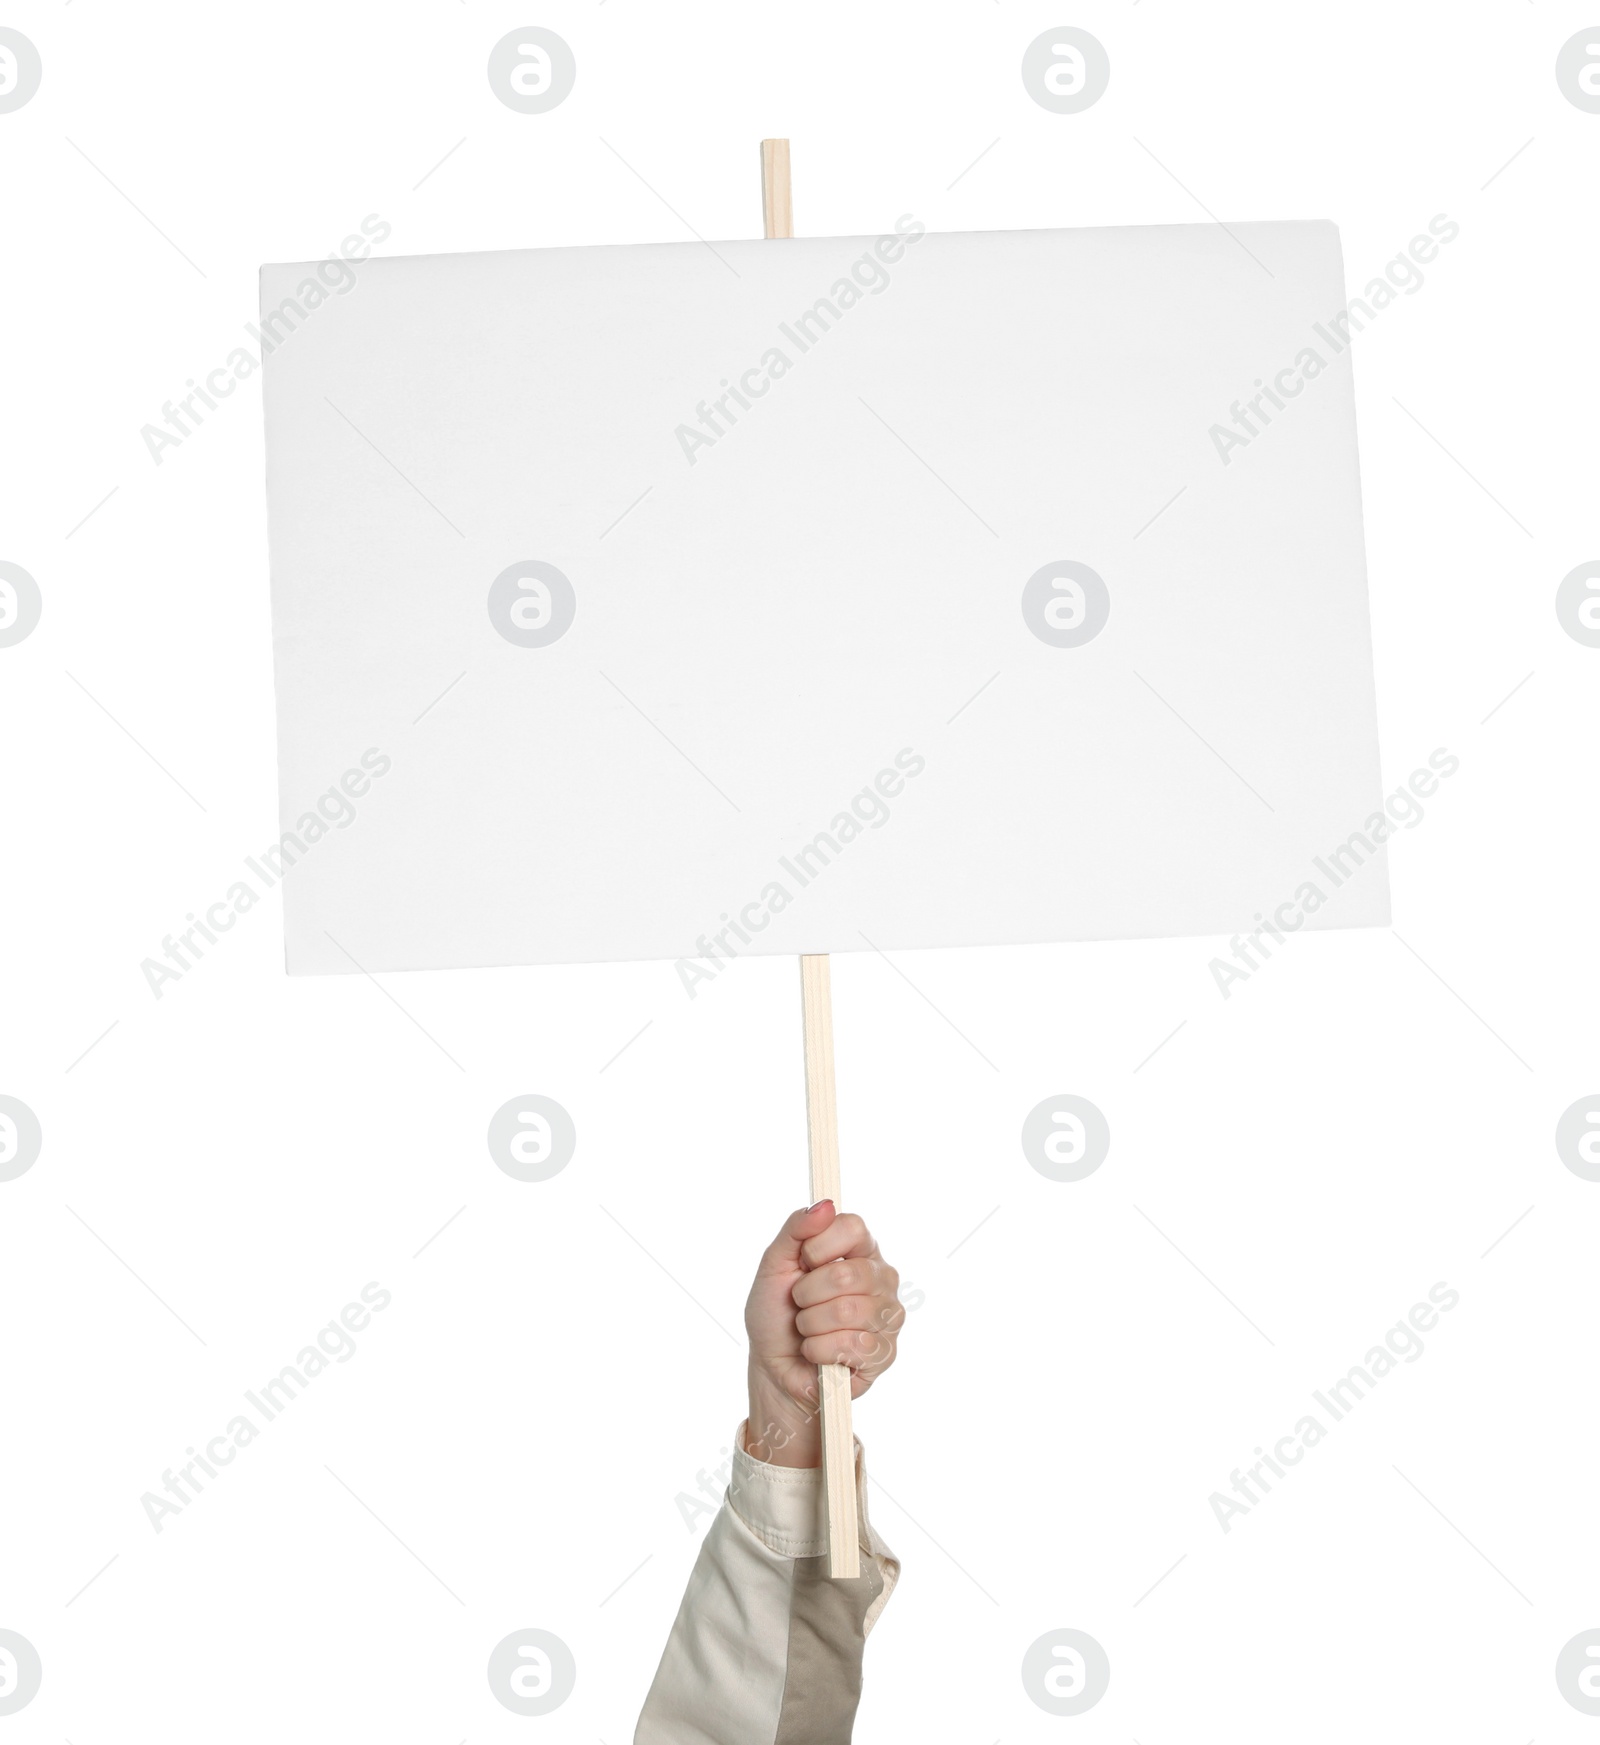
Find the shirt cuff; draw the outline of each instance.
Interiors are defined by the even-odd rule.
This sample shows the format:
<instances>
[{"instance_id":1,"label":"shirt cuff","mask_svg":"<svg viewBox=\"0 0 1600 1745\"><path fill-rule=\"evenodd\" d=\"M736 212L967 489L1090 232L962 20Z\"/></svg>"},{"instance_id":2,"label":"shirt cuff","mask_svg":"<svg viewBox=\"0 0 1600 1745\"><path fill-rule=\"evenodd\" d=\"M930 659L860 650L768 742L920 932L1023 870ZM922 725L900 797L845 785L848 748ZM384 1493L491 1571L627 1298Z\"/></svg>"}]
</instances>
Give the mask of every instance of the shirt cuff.
<instances>
[{"instance_id":1,"label":"shirt cuff","mask_svg":"<svg viewBox=\"0 0 1600 1745\"><path fill-rule=\"evenodd\" d=\"M758 1460L745 1451L746 1424L741 1424L736 1434L728 1494L729 1505L753 1534L775 1554L795 1558L823 1556L828 1549L823 1468L796 1468ZM857 1442L856 1455L859 1478L861 1451Z\"/></svg>"}]
</instances>

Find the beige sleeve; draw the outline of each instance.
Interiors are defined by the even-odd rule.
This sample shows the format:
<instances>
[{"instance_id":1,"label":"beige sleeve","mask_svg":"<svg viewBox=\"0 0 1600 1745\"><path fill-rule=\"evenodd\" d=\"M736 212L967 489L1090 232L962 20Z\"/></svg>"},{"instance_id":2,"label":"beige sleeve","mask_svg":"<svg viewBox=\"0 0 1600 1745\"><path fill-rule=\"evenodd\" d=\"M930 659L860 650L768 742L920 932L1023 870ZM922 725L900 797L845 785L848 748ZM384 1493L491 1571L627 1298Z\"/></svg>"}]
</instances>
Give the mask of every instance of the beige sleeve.
<instances>
[{"instance_id":1,"label":"beige sleeve","mask_svg":"<svg viewBox=\"0 0 1600 1745\"><path fill-rule=\"evenodd\" d=\"M897 1581L900 1563L869 1524L862 1447L855 1445L864 1571L857 1580L834 1582L827 1575L822 1471L760 1463L745 1453L742 1424L734 1445L732 1476L723 1505L704 1540L635 1734L635 1745L848 1745L860 1694L864 1642Z\"/></svg>"}]
</instances>

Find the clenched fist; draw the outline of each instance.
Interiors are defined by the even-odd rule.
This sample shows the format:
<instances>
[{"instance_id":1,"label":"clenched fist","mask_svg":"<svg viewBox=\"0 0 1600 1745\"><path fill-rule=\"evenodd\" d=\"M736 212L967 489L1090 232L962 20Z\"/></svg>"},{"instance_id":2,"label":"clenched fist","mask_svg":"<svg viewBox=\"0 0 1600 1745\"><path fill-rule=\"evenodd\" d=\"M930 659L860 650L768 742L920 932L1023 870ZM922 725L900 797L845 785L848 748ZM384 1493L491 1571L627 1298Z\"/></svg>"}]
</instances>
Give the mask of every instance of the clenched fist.
<instances>
[{"instance_id":1,"label":"clenched fist","mask_svg":"<svg viewBox=\"0 0 1600 1745\"><path fill-rule=\"evenodd\" d=\"M831 1200L792 1214L762 1258L744 1313L750 1347L748 1452L756 1458L785 1466L814 1467L822 1464L816 1365L841 1362L852 1368L852 1398L861 1396L893 1361L904 1311L898 1299L898 1273L881 1258L876 1242L859 1216L837 1214Z\"/></svg>"}]
</instances>

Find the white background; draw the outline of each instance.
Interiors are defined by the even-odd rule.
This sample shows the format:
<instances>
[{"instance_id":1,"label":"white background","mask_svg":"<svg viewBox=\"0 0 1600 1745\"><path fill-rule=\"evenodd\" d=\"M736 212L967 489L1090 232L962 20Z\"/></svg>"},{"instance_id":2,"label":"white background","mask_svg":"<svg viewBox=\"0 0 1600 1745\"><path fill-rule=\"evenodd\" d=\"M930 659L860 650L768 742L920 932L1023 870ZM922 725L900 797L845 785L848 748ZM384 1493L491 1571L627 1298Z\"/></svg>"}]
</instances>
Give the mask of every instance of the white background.
<instances>
[{"instance_id":1,"label":"white background","mask_svg":"<svg viewBox=\"0 0 1600 1745\"><path fill-rule=\"evenodd\" d=\"M674 1501L720 1460L741 1410L740 1301L759 1246L805 1192L795 969L753 960L688 1003L669 965L286 981L274 898L157 1003L138 966L277 831L258 397L250 384L156 468L139 429L240 340L260 261L317 257L375 211L401 253L760 234L756 141L792 136L800 233L873 234L910 209L941 230L1315 216L1339 222L1353 288L1445 211L1462 235L1360 342L1356 366L1386 786L1448 746L1462 768L1390 854L1395 930L1308 935L1222 1000L1204 940L839 959L835 979L845 1183L925 1302L910 1316L901 1364L857 1414L905 1582L870 1644L860 1740L1589 1739L1552 1677L1561 1644L1596 1625L1593 1362L1599 1192L1557 1159L1555 1119L1596 1083L1593 801L1599 656L1562 633L1551 606L1559 577L1596 554L1593 321L1600 124L1556 90L1555 52L1593 11L1560 3L1312 9L1131 3L1072 7L1111 55L1110 91L1081 116L1047 114L1021 87L1022 50L1065 13L1029 3L693 9L623 0L539 8L577 53L577 89L548 116L514 115L487 87L489 47L533 14L491 4L142 8L32 2L6 11L44 56L40 94L0 122L5 378L3 549L44 591L39 630L0 656L5 915L0 1087L39 1113L44 1154L0 1193L1 1621L40 1649L44 1689L1 1729L13 1740L627 1740L697 1544ZM158 1537L138 1501L373 1278L395 1299L337 1364ZM1461 1305L1261 1506L1223 1535L1206 1499L1443 1278ZM577 1655L577 1692L547 1720L512 1717L483 1677L490 1647L525 1625L554 1630ZM578 1155L554 1181L520 1186L492 1166L483 1131L500 1103L534 1090L573 1112ZM1068 1090L1106 1111L1112 1153L1082 1184L1044 1181L1017 1144L1029 1108ZM1105 1644L1110 1693L1081 1719L1046 1717L1018 1679L1026 1646L1067 1625Z\"/></svg>"}]
</instances>

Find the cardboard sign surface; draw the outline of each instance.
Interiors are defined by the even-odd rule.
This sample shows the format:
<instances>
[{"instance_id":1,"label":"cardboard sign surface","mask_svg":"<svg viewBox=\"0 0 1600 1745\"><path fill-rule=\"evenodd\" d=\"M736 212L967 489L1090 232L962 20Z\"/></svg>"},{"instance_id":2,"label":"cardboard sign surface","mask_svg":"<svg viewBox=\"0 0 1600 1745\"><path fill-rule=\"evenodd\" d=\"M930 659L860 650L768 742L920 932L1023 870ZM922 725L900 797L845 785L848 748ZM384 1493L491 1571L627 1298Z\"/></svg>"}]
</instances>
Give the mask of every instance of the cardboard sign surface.
<instances>
[{"instance_id":1,"label":"cardboard sign surface","mask_svg":"<svg viewBox=\"0 0 1600 1745\"><path fill-rule=\"evenodd\" d=\"M1321 222L925 236L907 219L889 237L593 248L366 261L348 288L307 265L263 269L269 514L289 970L299 973L977 944L1206 933L1386 922L1387 894L1351 377L1337 232Z\"/></svg>"}]
</instances>

